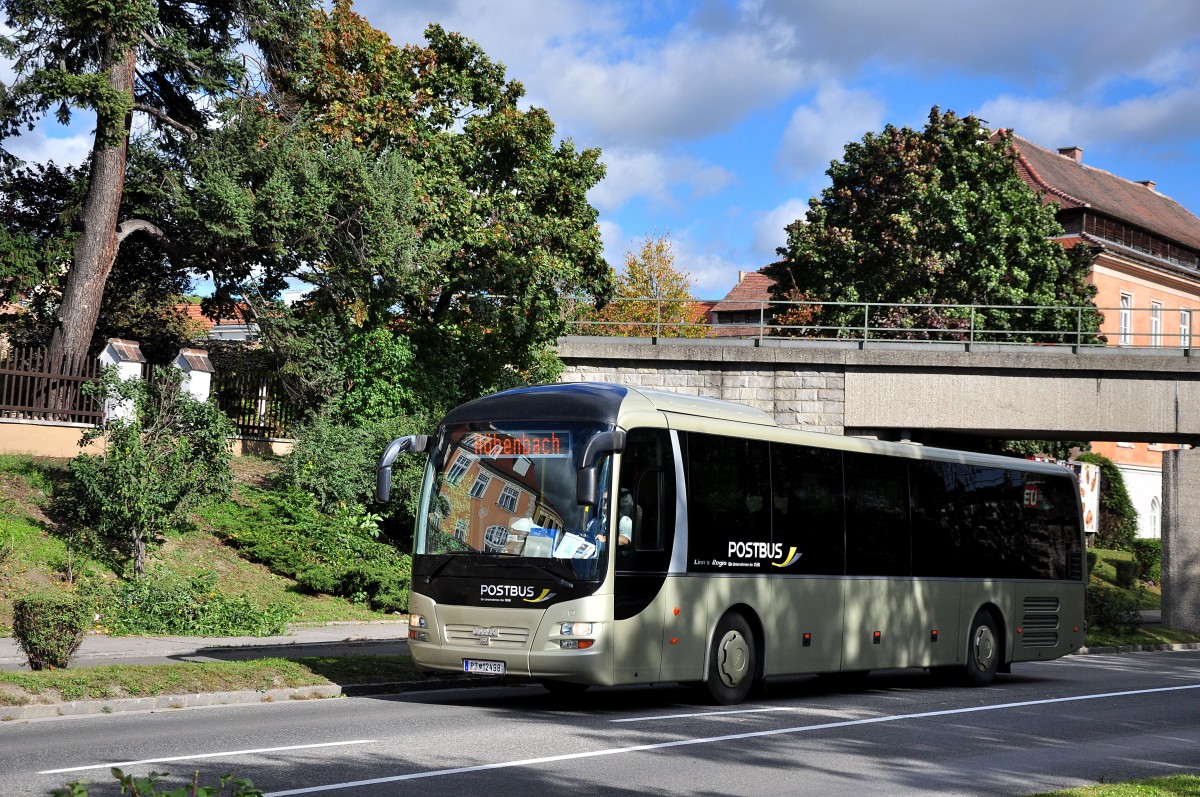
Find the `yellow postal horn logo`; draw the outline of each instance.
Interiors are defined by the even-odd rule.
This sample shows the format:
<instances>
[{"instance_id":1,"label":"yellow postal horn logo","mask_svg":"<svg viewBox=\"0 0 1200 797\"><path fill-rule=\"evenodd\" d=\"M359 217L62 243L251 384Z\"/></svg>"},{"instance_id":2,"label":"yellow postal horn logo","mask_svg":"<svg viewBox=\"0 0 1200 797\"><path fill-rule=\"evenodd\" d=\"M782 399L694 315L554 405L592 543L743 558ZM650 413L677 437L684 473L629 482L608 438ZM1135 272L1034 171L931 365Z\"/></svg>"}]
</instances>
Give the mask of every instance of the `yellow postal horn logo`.
<instances>
[{"instance_id":1,"label":"yellow postal horn logo","mask_svg":"<svg viewBox=\"0 0 1200 797\"><path fill-rule=\"evenodd\" d=\"M786 559L782 562L771 562L772 566L782 568L787 567L795 563L802 555L798 553L796 547L790 547Z\"/></svg>"},{"instance_id":2,"label":"yellow postal horn logo","mask_svg":"<svg viewBox=\"0 0 1200 797\"><path fill-rule=\"evenodd\" d=\"M533 598L524 598L523 601L530 603L538 603L546 601L554 597L557 594L552 592L547 588L543 588L540 594Z\"/></svg>"}]
</instances>

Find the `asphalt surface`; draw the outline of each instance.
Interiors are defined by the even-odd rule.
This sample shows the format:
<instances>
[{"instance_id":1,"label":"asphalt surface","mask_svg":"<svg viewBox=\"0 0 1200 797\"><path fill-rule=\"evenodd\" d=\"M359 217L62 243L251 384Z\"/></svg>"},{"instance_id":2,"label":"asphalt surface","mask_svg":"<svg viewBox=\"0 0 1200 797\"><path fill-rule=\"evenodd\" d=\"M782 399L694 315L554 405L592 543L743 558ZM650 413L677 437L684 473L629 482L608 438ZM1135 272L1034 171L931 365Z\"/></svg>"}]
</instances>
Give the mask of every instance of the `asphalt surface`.
<instances>
[{"instance_id":1,"label":"asphalt surface","mask_svg":"<svg viewBox=\"0 0 1200 797\"><path fill-rule=\"evenodd\" d=\"M337 656L353 655L386 656L407 654L407 618L392 621L332 623L327 625L294 627L288 635L267 637L194 637L172 636L153 637L88 635L69 666L76 668L108 664L163 664L244 660L272 657ZM332 685L289 689L257 690L101 700L83 700L0 707L0 722L132 711L154 711L218 705L250 704L287 700L336 697L345 695L386 694L474 683L480 680L437 677L418 681L347 686ZM17 671L28 669L25 657L13 638L0 638L0 670ZM1112 648L1080 651L1086 653L1137 652L1140 648L1118 651ZM1156 649L1198 649L1200 644L1160 646ZM1158 612L1143 612L1143 622L1158 623Z\"/></svg>"}]
</instances>

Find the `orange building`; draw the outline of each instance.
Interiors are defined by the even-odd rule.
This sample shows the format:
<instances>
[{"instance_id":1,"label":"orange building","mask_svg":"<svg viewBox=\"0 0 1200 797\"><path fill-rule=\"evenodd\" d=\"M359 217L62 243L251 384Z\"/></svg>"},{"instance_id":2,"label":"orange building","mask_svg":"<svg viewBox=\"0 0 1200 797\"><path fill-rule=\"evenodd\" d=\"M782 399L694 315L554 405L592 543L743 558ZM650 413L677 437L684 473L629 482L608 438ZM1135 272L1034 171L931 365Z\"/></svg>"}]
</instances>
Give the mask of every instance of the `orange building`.
<instances>
[{"instance_id":1,"label":"orange building","mask_svg":"<svg viewBox=\"0 0 1200 797\"><path fill-rule=\"evenodd\" d=\"M1057 216L1065 231L1063 245L1087 244L1098 251L1089 279L1097 287L1096 303L1105 316L1101 328L1111 346L1191 350L1197 343L1195 324L1200 320L1200 219L1176 202L1155 190L1153 180L1131 181L1085 164L1081 148L1069 147L1051 151L1014 136L1019 174L1031 188L1059 207ZM1132 500L1139 513L1139 534L1146 537L1159 537L1162 453L1176 445L1141 442L1093 441L1092 450L1113 460L1122 470Z\"/></svg>"}]
</instances>

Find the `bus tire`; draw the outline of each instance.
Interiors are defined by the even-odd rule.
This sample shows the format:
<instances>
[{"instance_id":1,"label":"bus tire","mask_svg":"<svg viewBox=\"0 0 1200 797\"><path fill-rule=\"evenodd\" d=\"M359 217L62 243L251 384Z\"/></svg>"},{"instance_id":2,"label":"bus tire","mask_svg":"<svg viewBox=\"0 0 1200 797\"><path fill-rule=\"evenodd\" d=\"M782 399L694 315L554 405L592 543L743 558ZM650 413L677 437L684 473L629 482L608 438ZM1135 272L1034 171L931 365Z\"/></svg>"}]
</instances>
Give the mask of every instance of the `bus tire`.
<instances>
[{"instance_id":1,"label":"bus tire","mask_svg":"<svg viewBox=\"0 0 1200 797\"><path fill-rule=\"evenodd\" d=\"M965 671L965 680L968 685L976 687L986 686L992 683L998 670L1002 652L1002 643L998 634L996 621L987 609L980 609L973 619L969 635Z\"/></svg>"},{"instance_id":2,"label":"bus tire","mask_svg":"<svg viewBox=\"0 0 1200 797\"><path fill-rule=\"evenodd\" d=\"M748 623L739 613L728 613L718 623L711 646L706 683L709 695L718 705L733 705L743 701L754 685L757 665L753 633Z\"/></svg>"}]
</instances>

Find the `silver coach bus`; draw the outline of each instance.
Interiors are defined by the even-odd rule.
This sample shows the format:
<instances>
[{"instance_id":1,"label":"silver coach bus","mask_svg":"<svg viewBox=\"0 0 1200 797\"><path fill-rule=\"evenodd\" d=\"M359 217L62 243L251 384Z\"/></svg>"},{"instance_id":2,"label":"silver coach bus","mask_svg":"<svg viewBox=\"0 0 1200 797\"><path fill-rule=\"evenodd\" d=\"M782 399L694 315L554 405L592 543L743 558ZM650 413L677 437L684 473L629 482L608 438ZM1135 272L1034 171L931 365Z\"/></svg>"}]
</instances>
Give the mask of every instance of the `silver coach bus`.
<instances>
[{"instance_id":1,"label":"silver coach bus","mask_svg":"<svg viewBox=\"0 0 1200 797\"><path fill-rule=\"evenodd\" d=\"M1084 642L1084 539L1078 485L1071 470L1052 464L781 428L767 413L729 402L606 384L570 384L512 390L472 401L448 413L433 435L394 440L379 462L379 499L387 500L393 462L402 451L428 453L414 536L408 646L417 664L426 669L535 678L553 691L579 690L594 685L676 682L703 683L717 704L739 703L761 678L812 673L861 673L880 668L915 667L954 671L973 685L987 685L1014 662L1053 659L1078 650Z\"/></svg>"}]
</instances>

